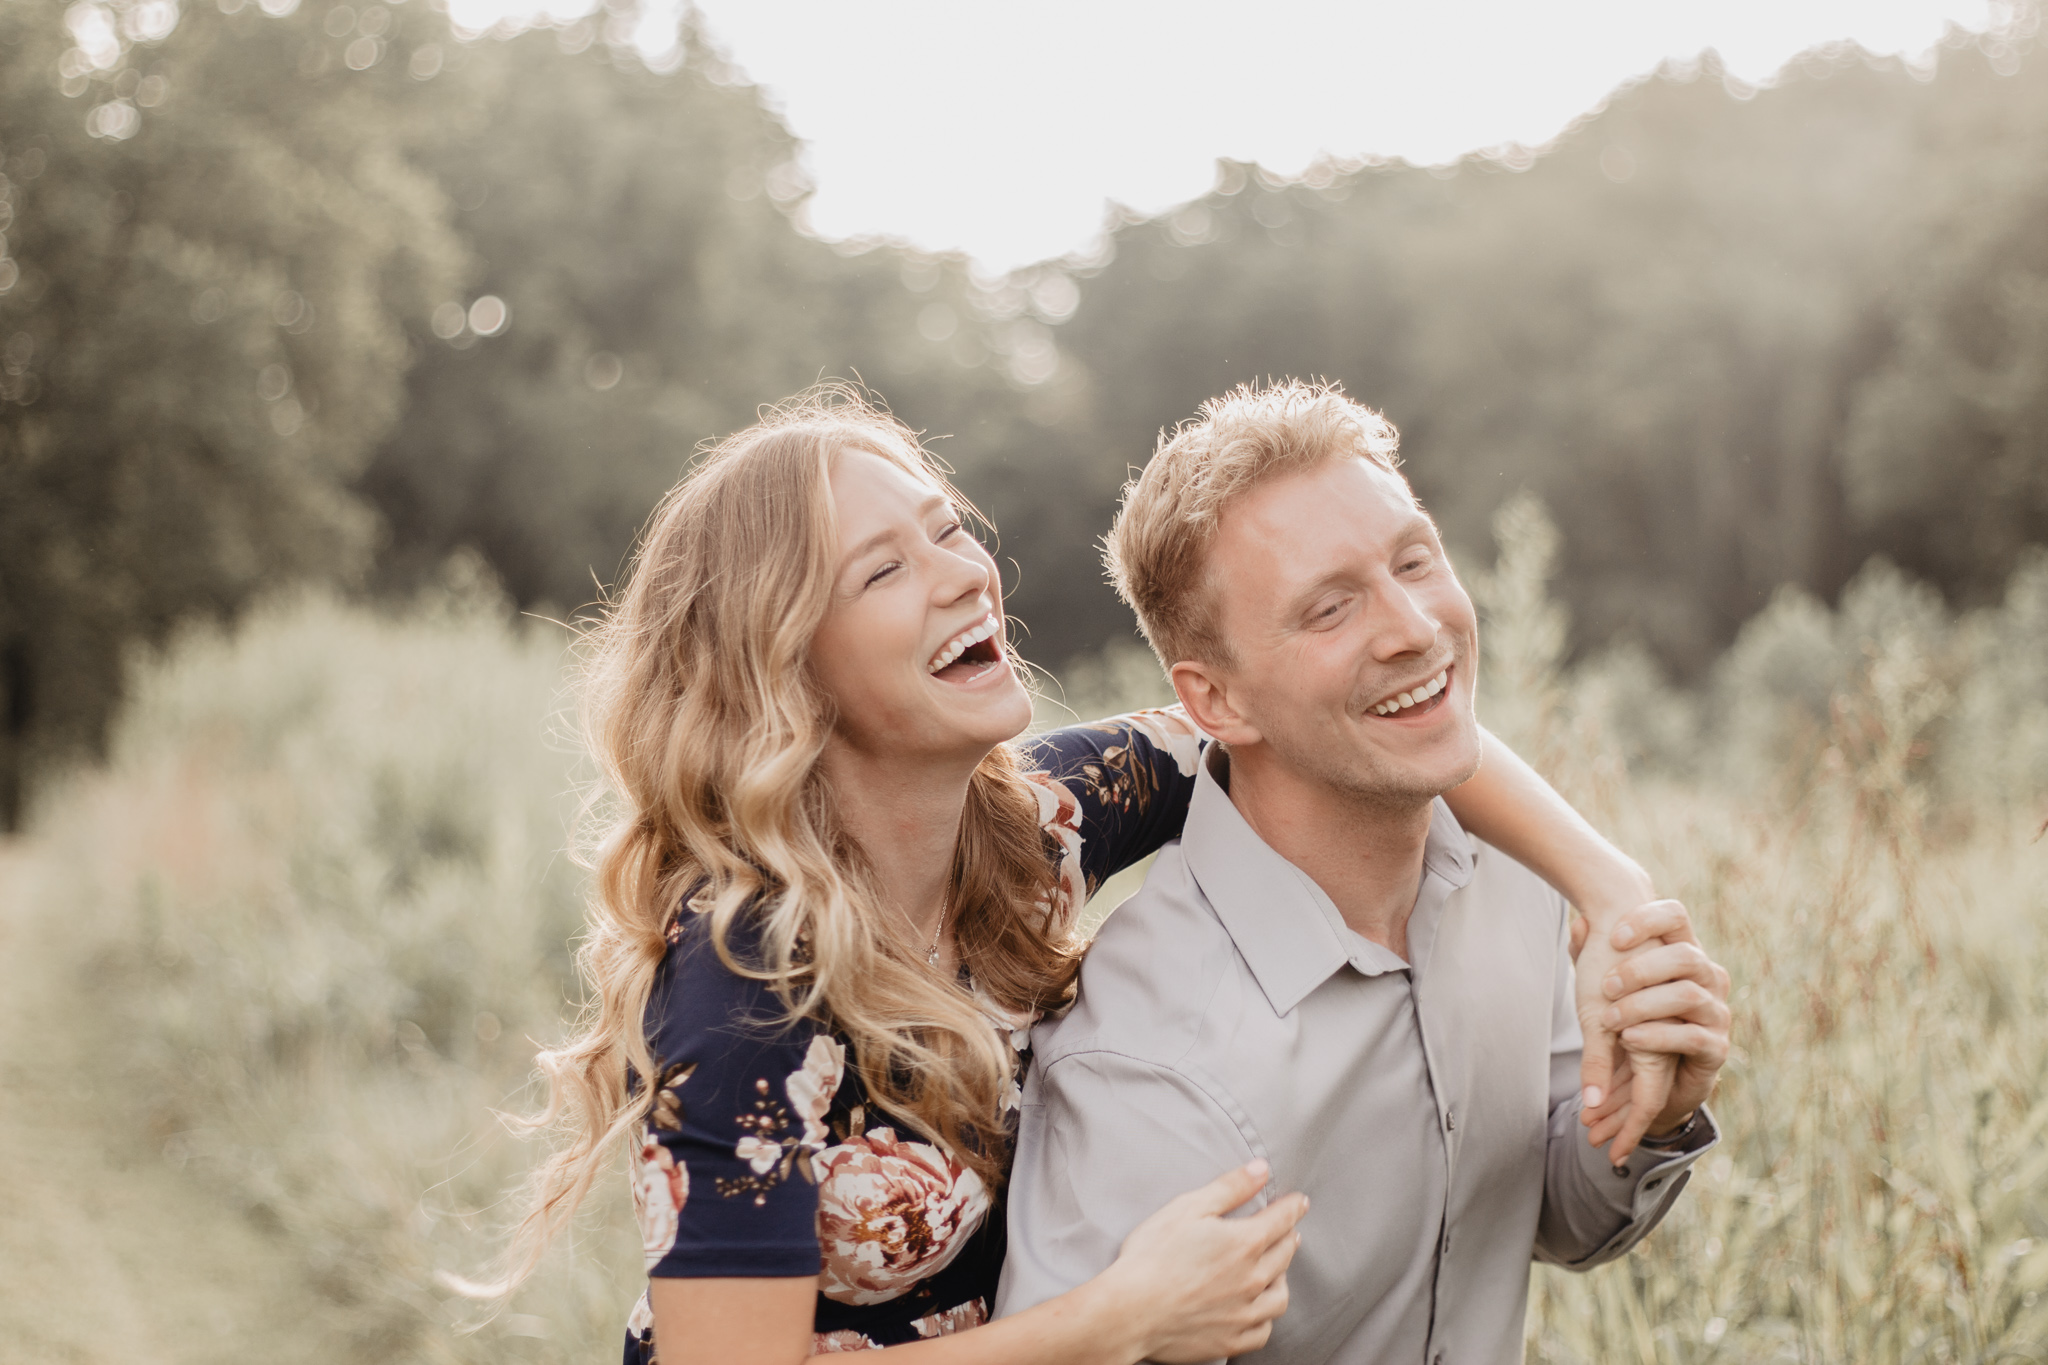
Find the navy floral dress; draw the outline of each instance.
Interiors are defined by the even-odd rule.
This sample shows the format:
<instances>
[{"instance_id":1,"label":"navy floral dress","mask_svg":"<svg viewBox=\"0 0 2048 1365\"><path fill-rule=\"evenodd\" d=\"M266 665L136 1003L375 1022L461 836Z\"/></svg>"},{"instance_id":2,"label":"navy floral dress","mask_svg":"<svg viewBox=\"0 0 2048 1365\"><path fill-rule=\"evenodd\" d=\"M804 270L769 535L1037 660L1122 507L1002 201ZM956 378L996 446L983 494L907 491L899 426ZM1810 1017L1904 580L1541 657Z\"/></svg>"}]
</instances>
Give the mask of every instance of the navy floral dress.
<instances>
[{"instance_id":1,"label":"navy floral dress","mask_svg":"<svg viewBox=\"0 0 2048 1365\"><path fill-rule=\"evenodd\" d=\"M650 1277L819 1277L814 1352L875 1350L985 1323L995 1296L1005 1243L1000 1197L943 1148L868 1103L844 1038L817 1025L784 1026L781 1002L761 983L736 976L720 963L703 921L686 910L673 930L646 1015L650 1047L660 1062L656 1097L631 1176ZM1058 907L1071 921L1101 882L1180 834L1191 794L1202 737L1174 707L1056 731L1019 743L1059 880ZM655 1358L650 1301L642 1295L627 1326L625 1365L651 1365ZM1021 1079L1032 1016L1019 1016L984 998L984 1014L1011 1042ZM731 947L743 958L749 948L736 929Z\"/></svg>"}]
</instances>

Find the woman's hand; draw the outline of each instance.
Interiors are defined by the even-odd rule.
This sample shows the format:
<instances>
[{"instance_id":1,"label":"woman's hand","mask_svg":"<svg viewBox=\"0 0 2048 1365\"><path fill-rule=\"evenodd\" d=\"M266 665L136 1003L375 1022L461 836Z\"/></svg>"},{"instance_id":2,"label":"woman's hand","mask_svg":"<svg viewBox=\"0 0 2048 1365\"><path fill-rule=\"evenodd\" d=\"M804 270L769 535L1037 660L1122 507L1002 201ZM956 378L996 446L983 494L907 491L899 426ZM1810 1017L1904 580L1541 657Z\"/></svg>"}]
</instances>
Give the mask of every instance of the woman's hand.
<instances>
[{"instance_id":1,"label":"woman's hand","mask_svg":"<svg viewBox=\"0 0 2048 1365\"><path fill-rule=\"evenodd\" d=\"M1255 1214L1238 1218L1224 1217L1254 1197L1265 1185L1269 1168L1262 1158L1170 1201L1129 1234L1115 1262L1094 1282L1127 1313L1146 1319L1140 1333L1143 1359L1169 1363L1211 1361L1261 1349L1289 1299L1284 1274L1300 1240L1296 1226L1309 1207L1307 1197L1298 1193L1282 1196Z\"/></svg>"}]
</instances>

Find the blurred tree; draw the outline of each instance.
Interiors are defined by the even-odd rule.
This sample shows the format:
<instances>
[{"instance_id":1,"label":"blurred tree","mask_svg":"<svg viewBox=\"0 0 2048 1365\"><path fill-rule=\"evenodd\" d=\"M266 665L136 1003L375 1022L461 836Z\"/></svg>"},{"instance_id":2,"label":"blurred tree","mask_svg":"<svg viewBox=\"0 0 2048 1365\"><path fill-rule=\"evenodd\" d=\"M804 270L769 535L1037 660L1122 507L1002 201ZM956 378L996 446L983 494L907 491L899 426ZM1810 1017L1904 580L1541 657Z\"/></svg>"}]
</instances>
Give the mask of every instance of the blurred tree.
<instances>
[{"instance_id":1,"label":"blurred tree","mask_svg":"<svg viewBox=\"0 0 2048 1365\"><path fill-rule=\"evenodd\" d=\"M962 260L925 258L879 242L830 247L799 230L805 183L793 137L686 17L679 70L658 75L624 49L597 41L595 20L452 48L439 76L446 113L421 154L458 203L455 221L477 260L467 285L419 320L409 415L366 472L360 486L389 522L386 581L411 582L459 544L481 548L521 602L574 610L611 583L640 525L702 440L751 423L756 409L826 377L858 377L876 386L906 419L940 437L974 493L996 488L989 452L1015 444L1021 398L977 332L977 297Z\"/></svg>"},{"instance_id":2,"label":"blurred tree","mask_svg":"<svg viewBox=\"0 0 2048 1365\"><path fill-rule=\"evenodd\" d=\"M398 417L407 347L398 317L441 294L461 254L436 185L406 163L397 135L406 109L384 55L402 29L398 12L371 5L342 32L333 12L267 14L232 0L182 13L175 0L60 5L49 0L0 0L0 220L0 612L0 825L19 820L26 776L61 756L93 747L118 696L122 655L189 614L229 614L257 591L293 576L342 574L363 562L374 528L346 484Z\"/></svg>"},{"instance_id":3,"label":"blurred tree","mask_svg":"<svg viewBox=\"0 0 2048 1365\"><path fill-rule=\"evenodd\" d=\"M1085 282L1081 307L1058 341L1085 372L1094 406L1058 435L1069 452L1140 463L1160 426L1189 417L1202 397L1265 374L1326 374L1400 424L1413 480L1457 546L1483 548L1491 512L1518 489L1539 491L1565 531L1561 583L1581 642L1631 634L1695 677L1781 582L1833 595L1871 552L1889 551L1955 591L2003 582L2021 542L2045 534L2015 481L2043 481L2037 407L2045 398L2037 292L2048 82L1992 40L1989 53L1948 50L1936 72L1913 74L1847 47L1811 53L1761 93L1724 77L1711 56L1620 91L1541 154L1512 147L1433 171L1392 165L1320 166L1293 182L1224 162L1212 193L1156 220L1114 223L1109 264ZM1844 431L1858 393L1883 355L1933 390L1980 393L1971 422L1999 421L1997 481L1950 480L1959 458L1928 428L1880 416L1844 465ZM2001 330L1998 388L1957 389L1955 335L1917 318L1970 307ZM1987 533L1942 558L1912 545L1942 542L1966 502ZM1951 411L1886 377L1871 390L1926 414ZM1942 484L1943 500L1919 496L1912 478Z\"/></svg>"}]
</instances>

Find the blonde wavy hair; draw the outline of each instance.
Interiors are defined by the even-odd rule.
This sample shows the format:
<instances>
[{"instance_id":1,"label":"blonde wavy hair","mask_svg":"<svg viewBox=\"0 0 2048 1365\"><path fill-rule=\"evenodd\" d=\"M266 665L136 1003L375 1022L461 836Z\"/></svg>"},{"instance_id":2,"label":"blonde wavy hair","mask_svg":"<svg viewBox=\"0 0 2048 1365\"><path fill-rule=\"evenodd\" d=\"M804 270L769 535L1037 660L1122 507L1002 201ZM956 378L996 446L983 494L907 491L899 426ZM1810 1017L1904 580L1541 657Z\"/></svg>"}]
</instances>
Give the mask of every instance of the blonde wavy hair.
<instances>
[{"instance_id":1,"label":"blonde wavy hair","mask_svg":"<svg viewBox=\"0 0 2048 1365\"><path fill-rule=\"evenodd\" d=\"M678 914L705 915L713 944L730 970L768 983L787 1008L787 1023L813 1019L843 1032L871 1100L943 1144L995 1189L1008 1165L1004 1107L1012 1081L1012 1053L972 997L899 940L861 848L844 832L833 793L818 766L836 717L807 666L813 638L826 613L838 549L829 476L838 451L866 450L932 482L976 516L911 430L858 390L833 383L765 411L758 424L711 447L655 510L618 598L585 638L584 725L608 793L594 845L587 931L577 958L588 995L574 1037L539 1056L549 1102L531 1122L561 1136L534 1176L497 1293L526 1279L620 1146L637 1137L652 1096L629 1078L659 1075L643 1026L648 999ZM951 871L948 915L959 954L981 992L1007 1010L1045 1009L1070 999L1079 950L1058 908L1057 883L1034 797L1008 744L996 747L972 773ZM732 929L744 921L758 949L745 957L732 950Z\"/></svg>"}]
</instances>

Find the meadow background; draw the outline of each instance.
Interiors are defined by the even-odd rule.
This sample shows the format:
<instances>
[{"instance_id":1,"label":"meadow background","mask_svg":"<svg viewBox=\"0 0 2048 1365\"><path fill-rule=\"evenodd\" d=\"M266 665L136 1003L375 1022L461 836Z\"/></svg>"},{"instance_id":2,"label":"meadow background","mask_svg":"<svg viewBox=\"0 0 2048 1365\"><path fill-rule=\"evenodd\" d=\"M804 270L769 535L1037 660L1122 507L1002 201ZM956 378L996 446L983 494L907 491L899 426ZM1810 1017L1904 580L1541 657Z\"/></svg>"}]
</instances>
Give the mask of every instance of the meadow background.
<instances>
[{"instance_id":1,"label":"meadow background","mask_svg":"<svg viewBox=\"0 0 2048 1365\"><path fill-rule=\"evenodd\" d=\"M1710 53L1618 91L1547 147L1501 147L1443 168L1328 161L1293 179L1222 161L1211 193L1157 217L1114 211L1089 248L1002 276L891 241L824 242L806 229L801 148L688 10L672 58L650 68L628 3L517 32L464 35L424 4L0 0L0 1170L0 1341L26 1360L570 1361L612 1353L638 1274L621 1177L533 1289L488 1318L444 1279L484 1266L529 1153L491 1115L529 1104L532 1043L560 1033L582 888L569 834L582 784L571 689L573 623L613 578L641 520L696 445L822 374L858 374L928 433L998 524L1029 656L1049 670L1045 722L1159 700L1162 681L1100 577L1094 542L1154 432L1232 382L1274 372L1328 375L1385 410L1487 616L1483 714L1686 902L1736 982L1736 1048L1717 1106L1729 1139L1645 1249L1588 1277L1535 1272L1532 1361L2006 1362L2048 1358L2048 947L2048 97L2033 6L1911 68L1845 47L1810 52L1763 90L1726 77Z\"/></svg>"}]
</instances>

